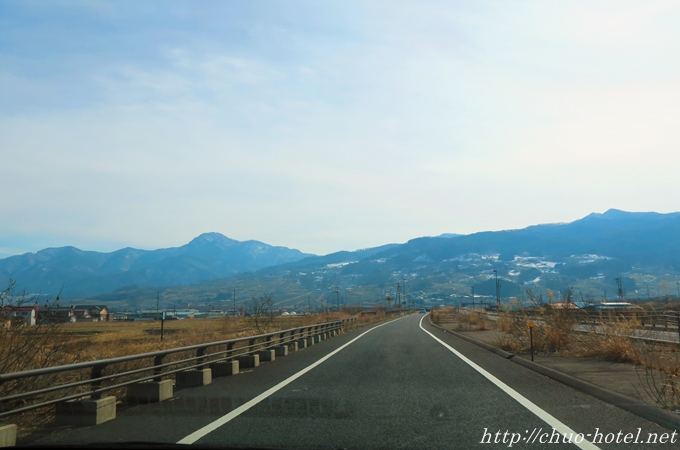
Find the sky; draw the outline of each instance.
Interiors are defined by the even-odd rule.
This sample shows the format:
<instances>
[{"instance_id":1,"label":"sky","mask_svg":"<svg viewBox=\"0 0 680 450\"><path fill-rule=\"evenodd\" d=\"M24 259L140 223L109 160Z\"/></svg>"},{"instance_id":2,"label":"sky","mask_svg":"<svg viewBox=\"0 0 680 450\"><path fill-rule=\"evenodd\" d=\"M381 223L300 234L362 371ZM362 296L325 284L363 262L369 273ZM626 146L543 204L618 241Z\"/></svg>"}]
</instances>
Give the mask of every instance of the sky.
<instances>
[{"instance_id":1,"label":"sky","mask_svg":"<svg viewBox=\"0 0 680 450\"><path fill-rule=\"evenodd\" d=\"M680 186L680 1L635 1L352 1L58 1L0 1L0 153L2 185L0 192L0 257L69 244L85 250L110 251L129 246L146 249L181 246L203 232L218 232L240 241L253 239L317 254L396 243L423 236L521 228L538 223L568 222L612 208L666 213L677 211Z\"/></svg>"}]
</instances>

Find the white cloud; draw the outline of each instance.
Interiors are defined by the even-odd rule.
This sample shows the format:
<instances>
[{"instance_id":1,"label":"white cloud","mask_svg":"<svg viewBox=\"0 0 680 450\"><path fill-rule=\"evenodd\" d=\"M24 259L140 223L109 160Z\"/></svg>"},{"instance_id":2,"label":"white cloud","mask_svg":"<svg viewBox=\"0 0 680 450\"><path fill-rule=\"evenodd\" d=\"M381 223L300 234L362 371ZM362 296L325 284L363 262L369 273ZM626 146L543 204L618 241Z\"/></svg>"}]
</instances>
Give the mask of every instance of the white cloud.
<instances>
[{"instance_id":1,"label":"white cloud","mask_svg":"<svg viewBox=\"0 0 680 450\"><path fill-rule=\"evenodd\" d=\"M248 10L224 13L218 3L212 17L180 2L169 17L162 15L142 33L119 11L98 11L126 30L95 33L92 48L76 43L77 52L57 54L63 65L50 66L36 57L0 54L0 61L18 61L0 72L0 143L7 186L0 194L7 218L0 226L0 233L11 237L18 233L53 236L61 244L109 246L112 241L149 248L182 244L203 231L219 231L235 239L255 239L321 253L398 242L422 235L520 227L539 222L567 221L612 207L668 212L677 208L671 193L679 188L672 174L677 163L678 75L678 32L670 25L679 13L673 3L548 3L544 2L452 4L448 2L373 3L355 8L299 3L257 15ZM109 56L97 56L117 43ZM1 247L15 248L13 242L0 242Z\"/></svg>"}]
</instances>

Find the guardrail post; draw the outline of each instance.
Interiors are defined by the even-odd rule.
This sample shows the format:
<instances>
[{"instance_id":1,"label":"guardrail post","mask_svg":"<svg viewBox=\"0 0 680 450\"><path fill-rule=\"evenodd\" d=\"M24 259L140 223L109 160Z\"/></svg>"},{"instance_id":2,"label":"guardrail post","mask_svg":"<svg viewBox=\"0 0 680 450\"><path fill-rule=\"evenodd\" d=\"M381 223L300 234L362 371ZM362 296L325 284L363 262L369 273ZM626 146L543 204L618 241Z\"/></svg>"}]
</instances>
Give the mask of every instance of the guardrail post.
<instances>
[{"instance_id":1,"label":"guardrail post","mask_svg":"<svg viewBox=\"0 0 680 450\"><path fill-rule=\"evenodd\" d=\"M323 339L322 328L323 330L323 325L317 325L315 328L314 332L314 336L313 339L315 343L320 343Z\"/></svg>"},{"instance_id":2,"label":"guardrail post","mask_svg":"<svg viewBox=\"0 0 680 450\"><path fill-rule=\"evenodd\" d=\"M294 342L296 346L296 351L299 349L305 349L307 346L307 341L304 337L304 333L305 327L299 327L296 331L294 335L294 340L297 335L297 339Z\"/></svg>"},{"instance_id":3,"label":"guardrail post","mask_svg":"<svg viewBox=\"0 0 680 450\"><path fill-rule=\"evenodd\" d=\"M89 399L80 399L57 403L55 409L57 425L86 425L84 426L97 425L116 418L116 396L102 397L101 393L93 392L101 387L101 380L106 364L99 364L92 367L90 384L92 392Z\"/></svg>"},{"instance_id":4,"label":"guardrail post","mask_svg":"<svg viewBox=\"0 0 680 450\"><path fill-rule=\"evenodd\" d=\"M162 368L157 366L159 366L163 364L163 360L166 355L164 354L162 355L157 355L154 359L154 366L156 366L154 369L153 373L158 376L153 378L153 381L158 382L162 381Z\"/></svg>"},{"instance_id":5,"label":"guardrail post","mask_svg":"<svg viewBox=\"0 0 680 450\"><path fill-rule=\"evenodd\" d=\"M207 347L201 347L197 349L196 355L197 357L201 357L205 355L205 350L206 352ZM197 364L200 364L204 362L204 358L200 358L196 360Z\"/></svg>"},{"instance_id":6,"label":"guardrail post","mask_svg":"<svg viewBox=\"0 0 680 450\"><path fill-rule=\"evenodd\" d=\"M286 332L281 332L283 333L279 333L278 338L277 346L274 348L275 352L275 356L279 357L282 356L287 356L288 354L289 348L284 339Z\"/></svg>"},{"instance_id":7,"label":"guardrail post","mask_svg":"<svg viewBox=\"0 0 680 450\"><path fill-rule=\"evenodd\" d=\"M92 391L95 391L100 388L102 383L100 379L103 375L103 372L107 365L97 365L92 368L91 373L91 377L92 381L91 386ZM102 397L102 393L93 392L90 397L94 400L101 399Z\"/></svg>"},{"instance_id":8,"label":"guardrail post","mask_svg":"<svg viewBox=\"0 0 680 450\"><path fill-rule=\"evenodd\" d=\"M157 366L163 365L163 360L166 354L162 354L154 357L154 367L153 372L156 376L151 380L142 382L128 386L126 394L126 400L131 403L149 403L163 401L173 397L173 380L162 380L162 368Z\"/></svg>"},{"instance_id":9,"label":"guardrail post","mask_svg":"<svg viewBox=\"0 0 680 450\"><path fill-rule=\"evenodd\" d=\"M227 345L227 352L224 357L219 360L212 363L209 366L211 370L211 376L214 377L230 376L238 374L240 371L240 363L236 358L229 360L233 353L234 342L229 342Z\"/></svg>"},{"instance_id":10,"label":"guardrail post","mask_svg":"<svg viewBox=\"0 0 680 450\"><path fill-rule=\"evenodd\" d=\"M0 447L15 447L16 443L17 426L14 424L9 424L0 426Z\"/></svg>"},{"instance_id":11,"label":"guardrail post","mask_svg":"<svg viewBox=\"0 0 680 450\"><path fill-rule=\"evenodd\" d=\"M183 372L178 372L176 375L177 388L186 387L197 387L206 385L212 383L212 369L202 366L192 370L187 370ZM201 364L205 361L203 357L208 347L199 347L196 352L197 359L195 364Z\"/></svg>"}]
</instances>

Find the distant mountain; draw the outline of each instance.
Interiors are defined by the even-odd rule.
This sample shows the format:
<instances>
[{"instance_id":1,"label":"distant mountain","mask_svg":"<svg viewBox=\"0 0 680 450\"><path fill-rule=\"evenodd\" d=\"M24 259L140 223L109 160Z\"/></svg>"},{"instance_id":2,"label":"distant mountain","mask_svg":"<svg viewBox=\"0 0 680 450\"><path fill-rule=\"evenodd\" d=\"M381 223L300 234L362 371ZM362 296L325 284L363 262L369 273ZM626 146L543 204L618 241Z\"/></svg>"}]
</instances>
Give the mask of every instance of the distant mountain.
<instances>
[{"instance_id":1,"label":"distant mountain","mask_svg":"<svg viewBox=\"0 0 680 450\"><path fill-rule=\"evenodd\" d=\"M441 299L466 299L473 285L476 294L495 298L495 274L499 276L502 297L519 296L528 288L561 293L568 286L582 296L616 296L616 279L621 278L623 289L632 295L669 295L668 283L676 287L680 297L680 213L665 214L621 211L612 209L603 213L594 213L570 223L536 225L521 229L453 236L421 237L407 242L354 251L342 251L323 256L306 255L296 250L270 246L256 241L238 242L216 233L203 234L182 247L149 251L127 248L111 253L86 252L72 247L45 250L0 260L0 276L16 278L30 292L56 293L63 283L65 296L96 297L97 301L134 305L155 303L155 292L150 286L175 286L164 293L165 300L172 303L222 301L234 287L243 298L269 293L297 308L345 295L347 302L380 302L401 283L411 300L417 298L439 304Z\"/></svg>"},{"instance_id":2,"label":"distant mountain","mask_svg":"<svg viewBox=\"0 0 680 450\"><path fill-rule=\"evenodd\" d=\"M294 249L272 246L253 240L242 242L230 239L219 233L204 233L183 246L150 251L128 248L109 253L85 251L72 247L50 248L37 252L0 259L0 277L16 279L27 292L53 295L63 287L63 296L86 296L110 292L123 286L133 285L144 286L161 286L184 285L212 279L227 277L238 273L254 271L265 267L299 260L311 256Z\"/></svg>"},{"instance_id":3,"label":"distant mountain","mask_svg":"<svg viewBox=\"0 0 680 450\"><path fill-rule=\"evenodd\" d=\"M454 295L467 295L474 284L476 294L494 296L495 292L494 269L500 277L503 297L520 295L525 288L560 291L571 285L579 295L616 295L616 278L621 278L626 292L636 295L642 279L650 279L657 296L670 290L663 280L671 281L680 277L680 214L638 213L610 210L602 214L592 214L570 223L535 225L523 229L477 233L452 237L420 237L401 244L372 249L367 253L340 252L322 257L306 258L296 262L266 268L252 274L253 283L262 283L263 277L294 277L299 286L311 292L332 296L334 286L347 286L355 292L372 292L377 300L383 295L377 292L391 292L406 279L409 292L416 292L424 298L438 299Z\"/></svg>"},{"instance_id":4,"label":"distant mountain","mask_svg":"<svg viewBox=\"0 0 680 450\"><path fill-rule=\"evenodd\" d=\"M522 229L493 232L481 232L450 239L443 239L438 237L414 239L403 245L380 253L375 256L410 261L424 254L436 262L470 253L486 254L546 256L561 258L577 254L597 254L625 260L633 264L670 265L680 270L680 213L661 214L657 213L627 212L611 209L602 214L595 213L570 223L537 225Z\"/></svg>"},{"instance_id":5,"label":"distant mountain","mask_svg":"<svg viewBox=\"0 0 680 450\"><path fill-rule=\"evenodd\" d=\"M276 266L272 266L262 269L257 272L264 273L273 273L291 270L301 270L318 268L330 265L335 265L345 263L352 263L364 260L378 253L391 249L399 248L400 244L387 244L381 246L353 251L341 251L322 256L311 256L298 261L293 262Z\"/></svg>"}]
</instances>

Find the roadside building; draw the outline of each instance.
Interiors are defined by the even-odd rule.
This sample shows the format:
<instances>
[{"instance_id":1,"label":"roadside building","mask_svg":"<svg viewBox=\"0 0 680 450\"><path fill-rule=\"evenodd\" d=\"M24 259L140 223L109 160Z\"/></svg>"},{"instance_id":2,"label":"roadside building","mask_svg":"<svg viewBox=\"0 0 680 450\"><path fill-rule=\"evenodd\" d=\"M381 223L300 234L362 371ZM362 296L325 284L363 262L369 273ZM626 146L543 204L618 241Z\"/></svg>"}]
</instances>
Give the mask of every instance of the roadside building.
<instances>
[{"instance_id":1,"label":"roadside building","mask_svg":"<svg viewBox=\"0 0 680 450\"><path fill-rule=\"evenodd\" d=\"M578 310L582 309L579 306L572 302L557 302L555 303L549 303L545 306L553 309L570 310Z\"/></svg>"},{"instance_id":2,"label":"roadside building","mask_svg":"<svg viewBox=\"0 0 680 450\"><path fill-rule=\"evenodd\" d=\"M63 323L76 322L76 316L73 307L69 306L70 307L54 307L42 309L39 312L38 317L39 315L38 321L42 323Z\"/></svg>"},{"instance_id":3,"label":"roadside building","mask_svg":"<svg viewBox=\"0 0 680 450\"><path fill-rule=\"evenodd\" d=\"M79 308L73 307L73 313L76 322L93 321L97 321L97 318L93 318L91 314L90 313L89 309L85 308Z\"/></svg>"},{"instance_id":4,"label":"roadside building","mask_svg":"<svg viewBox=\"0 0 680 450\"><path fill-rule=\"evenodd\" d=\"M37 306L5 306L1 308L3 320L5 321L9 320L12 324L23 324L31 326L36 326L38 319L38 312L41 307Z\"/></svg>"},{"instance_id":5,"label":"roadside building","mask_svg":"<svg viewBox=\"0 0 680 450\"><path fill-rule=\"evenodd\" d=\"M81 314L87 320L106 322L112 322L114 319L114 314L109 312L108 306L104 305L74 305L73 307L76 314L80 319Z\"/></svg>"}]
</instances>

